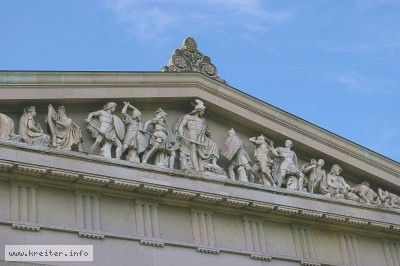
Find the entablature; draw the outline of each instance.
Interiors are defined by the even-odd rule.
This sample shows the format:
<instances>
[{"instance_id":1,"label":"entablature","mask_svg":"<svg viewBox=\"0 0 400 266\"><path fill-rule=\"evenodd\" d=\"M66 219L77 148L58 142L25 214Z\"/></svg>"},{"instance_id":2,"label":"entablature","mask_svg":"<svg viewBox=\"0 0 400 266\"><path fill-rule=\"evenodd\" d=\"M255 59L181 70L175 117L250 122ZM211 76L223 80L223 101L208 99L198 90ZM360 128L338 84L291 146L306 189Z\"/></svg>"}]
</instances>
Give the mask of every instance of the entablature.
<instances>
[{"instance_id":1,"label":"entablature","mask_svg":"<svg viewBox=\"0 0 400 266\"><path fill-rule=\"evenodd\" d=\"M9 143L0 143L0 175L2 179L26 181L37 186L55 186L67 189L90 191L97 193L104 193L124 197L147 197L151 200L167 203L173 199L174 204L189 206L202 206L210 210L241 213L258 217L266 215L292 219L297 219L322 224L342 225L355 227L361 230L389 232L399 234L400 230L399 216L400 210L395 208L381 207L339 199L335 199L309 193L242 182L235 182L222 176L216 175L203 174L193 171L160 168L150 165L134 164L119 160L112 160L112 164L100 156L89 156L75 152L66 152L53 149L43 150L21 150L19 146L24 144Z\"/></svg>"}]
</instances>

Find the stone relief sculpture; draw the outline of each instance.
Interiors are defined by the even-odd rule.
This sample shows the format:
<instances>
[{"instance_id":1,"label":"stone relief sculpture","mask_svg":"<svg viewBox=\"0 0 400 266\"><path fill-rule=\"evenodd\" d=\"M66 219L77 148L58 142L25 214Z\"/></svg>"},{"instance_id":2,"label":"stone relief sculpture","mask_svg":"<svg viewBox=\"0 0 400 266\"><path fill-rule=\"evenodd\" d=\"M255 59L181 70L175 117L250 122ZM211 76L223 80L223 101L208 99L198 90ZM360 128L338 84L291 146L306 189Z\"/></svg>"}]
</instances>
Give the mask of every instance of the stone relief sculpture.
<instances>
[{"instance_id":1,"label":"stone relief sculpture","mask_svg":"<svg viewBox=\"0 0 400 266\"><path fill-rule=\"evenodd\" d=\"M211 63L211 59L209 57L205 56L199 51L197 49L197 43L193 38L189 37L184 39L181 49L177 49L173 51L172 57L168 62L167 66L164 66L161 71L164 72L199 72L205 75L226 84L226 82L220 78L217 74L217 70L215 66Z\"/></svg>"},{"instance_id":2,"label":"stone relief sculpture","mask_svg":"<svg viewBox=\"0 0 400 266\"><path fill-rule=\"evenodd\" d=\"M305 174L308 186L308 192L312 193L323 194L329 196L329 192L327 188L327 178L326 173L324 169L322 169L325 163L323 159L319 159L317 162L315 159L311 159L311 162L309 163L304 164L301 169L304 174Z\"/></svg>"},{"instance_id":3,"label":"stone relief sculpture","mask_svg":"<svg viewBox=\"0 0 400 266\"><path fill-rule=\"evenodd\" d=\"M352 192L357 195L360 199L359 200L360 202L364 202L370 204L378 205L381 204L381 201L378 194L370 188L370 185L368 181L365 181L360 184L352 188Z\"/></svg>"},{"instance_id":4,"label":"stone relief sculpture","mask_svg":"<svg viewBox=\"0 0 400 266\"><path fill-rule=\"evenodd\" d=\"M331 169L327 176L327 187L329 192L332 197L339 198L343 198L355 201L359 201L360 198L355 194L352 191L351 187L349 186L341 175L342 171L343 171L339 165L338 164L334 164L331 168Z\"/></svg>"},{"instance_id":5,"label":"stone relief sculpture","mask_svg":"<svg viewBox=\"0 0 400 266\"><path fill-rule=\"evenodd\" d=\"M179 150L180 154L179 160L180 160L180 169L193 169L200 172L208 171L220 174L225 173L217 164L217 160L219 157L218 145L210 138L210 133L205 119L203 118L205 107L202 101L195 99L195 106L194 110L179 119L175 126L176 137L180 146Z\"/></svg>"},{"instance_id":6,"label":"stone relief sculpture","mask_svg":"<svg viewBox=\"0 0 400 266\"><path fill-rule=\"evenodd\" d=\"M64 150L75 150L83 153L82 145L83 139L81 130L79 126L74 123L71 119L66 116L65 107L63 106L58 106L57 113L51 104L48 107L48 114L46 118L51 137L51 145L52 147Z\"/></svg>"},{"instance_id":7,"label":"stone relief sculpture","mask_svg":"<svg viewBox=\"0 0 400 266\"><path fill-rule=\"evenodd\" d=\"M273 142L269 139L269 145L266 141L266 138L262 135L250 138L249 141L255 145L254 157L256 162L254 169L256 171L261 171L261 182L265 185L272 186L276 186L276 185L272 176L271 166L273 165L273 161L270 156L270 152L274 149Z\"/></svg>"},{"instance_id":8,"label":"stone relief sculpture","mask_svg":"<svg viewBox=\"0 0 400 266\"><path fill-rule=\"evenodd\" d=\"M127 150L126 159L127 161L139 163L140 162L139 155L144 152L147 146L148 146L148 142L146 138L143 133L143 124L140 122L142 114L138 109L133 106L128 102L124 102L124 106L122 110L122 114L124 118L123 121L126 125L126 132L123 140L122 149L122 154ZM131 116L127 114L128 107L132 109L132 114Z\"/></svg>"},{"instance_id":9,"label":"stone relief sculpture","mask_svg":"<svg viewBox=\"0 0 400 266\"><path fill-rule=\"evenodd\" d=\"M176 140L171 131L168 125L166 120L167 114L163 109L159 108L155 113L153 118L145 122L143 130L147 136L149 136L148 146L142 158L142 163L147 163L149 159L156 155L154 162L155 165L159 167L166 167L173 168L176 155L176 151L177 147L175 146Z\"/></svg>"},{"instance_id":10,"label":"stone relief sculpture","mask_svg":"<svg viewBox=\"0 0 400 266\"><path fill-rule=\"evenodd\" d=\"M179 119L174 128L175 136L170 129L166 119L168 115L161 107L154 113L154 117L143 124L141 120L142 113L127 101L122 109L123 121L113 114L118 104L111 102L107 103L102 109L88 114L86 121L95 141L91 148L90 153L94 152L98 146L102 145L100 154L107 158L111 158L111 150L114 145L117 160L126 152L126 160L138 163L147 163L151 161L155 166L173 168L177 150L179 150L180 170L191 169L200 172L226 175L224 170L216 164L219 157L218 146L211 138L207 124L203 116L206 108L201 100L196 99L193 110ZM341 174L343 170L338 164L334 164L328 174L323 170L324 159L311 159L310 163L304 163L300 170L298 166L296 153L291 150L292 140L287 140L284 147L274 148L273 142L262 135L250 138L249 142L255 146L254 154L255 162L254 165L242 141L232 127L228 132L228 136L222 146L220 152L229 162L227 169L230 180L245 182L253 182L257 178L263 185L282 187L284 184L287 189L305 191L340 199L344 199L371 205L382 206L389 208L400 208L400 196L379 188L375 192L367 180L351 188ZM14 134L14 124L11 118L4 114L0 114L0 138L15 141L23 140L28 144L46 147L50 145L57 149L82 151L82 133L80 129L66 114L64 106L58 106L57 112L50 103L46 119L50 136L43 131L39 124L34 121L36 110L34 106L25 107L19 122L19 135ZM127 114L128 109L132 109L132 115Z\"/></svg>"},{"instance_id":11,"label":"stone relief sculpture","mask_svg":"<svg viewBox=\"0 0 400 266\"><path fill-rule=\"evenodd\" d=\"M0 114L0 139L4 139L14 141L20 141L21 137L21 136L15 134L14 131L14 123L12 119L6 115L1 113Z\"/></svg>"},{"instance_id":12,"label":"stone relief sculpture","mask_svg":"<svg viewBox=\"0 0 400 266\"><path fill-rule=\"evenodd\" d=\"M395 207L400 208L400 197L387 191L385 191L380 188L378 188L378 195L383 206L388 207Z\"/></svg>"},{"instance_id":13,"label":"stone relief sculpture","mask_svg":"<svg viewBox=\"0 0 400 266\"><path fill-rule=\"evenodd\" d=\"M88 131L91 132L93 138L95 138L95 142L92 146L90 150L90 154L93 154L97 147L102 144L100 155L107 158L111 158L111 152L112 146L116 146L116 159L120 159L122 152L122 145L121 140L125 139L124 138L125 132L125 128L123 122L116 116L112 114L116 110L117 104L113 102L109 102L104 106L102 110L97 111L89 113L86 119L87 127Z\"/></svg>"},{"instance_id":14,"label":"stone relief sculpture","mask_svg":"<svg viewBox=\"0 0 400 266\"><path fill-rule=\"evenodd\" d=\"M36 110L34 106L29 106L24 108L24 113L21 117L19 123L19 134L25 143L37 146L41 146L45 147L49 146L50 140L50 136L45 133L41 127L40 124L36 124L34 120L34 116L36 116Z\"/></svg>"},{"instance_id":15,"label":"stone relief sculpture","mask_svg":"<svg viewBox=\"0 0 400 266\"><path fill-rule=\"evenodd\" d=\"M299 168L297 162L297 157L295 153L291 149L293 144L291 140L285 140L285 147L280 147L270 150L274 157L274 163L272 169L272 175L278 186L279 187L286 183L286 188L293 190L297 190L304 191L303 184L304 186L304 175Z\"/></svg>"},{"instance_id":16,"label":"stone relief sculpture","mask_svg":"<svg viewBox=\"0 0 400 266\"><path fill-rule=\"evenodd\" d=\"M228 132L228 137L225 142L222 146L220 152L223 156L227 158L229 162L228 169L228 174L230 179L234 181L238 180L244 182L249 182L249 176L252 181L254 180L254 176L259 176L252 167L252 162L248 153L244 145L242 140L237 136L235 131L232 127ZM248 173L247 175L246 170Z\"/></svg>"}]
</instances>

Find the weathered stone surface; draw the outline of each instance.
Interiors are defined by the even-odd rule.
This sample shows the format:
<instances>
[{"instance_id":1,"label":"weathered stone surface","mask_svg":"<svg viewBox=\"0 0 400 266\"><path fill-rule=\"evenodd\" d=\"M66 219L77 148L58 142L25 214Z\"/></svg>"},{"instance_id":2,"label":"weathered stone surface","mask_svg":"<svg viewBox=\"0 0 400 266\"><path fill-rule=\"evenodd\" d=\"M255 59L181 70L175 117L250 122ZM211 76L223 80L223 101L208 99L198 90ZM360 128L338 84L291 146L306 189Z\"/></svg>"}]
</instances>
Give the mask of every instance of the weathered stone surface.
<instances>
[{"instance_id":1,"label":"weathered stone surface","mask_svg":"<svg viewBox=\"0 0 400 266\"><path fill-rule=\"evenodd\" d=\"M234 128L248 154L245 160L237 154L238 150L232 149L232 156L227 152L215 162L226 172L232 160L236 159L235 170L242 166L245 171L234 173L235 181L215 172L181 169L178 158L164 167L155 162L158 150L150 157L150 164L142 164L143 154L139 148L132 155L133 160L125 160L131 146L123 148L124 138L121 139L121 153L117 155L118 144L105 147L109 156L101 156L43 146L37 146L4 139L0 142L0 244L20 244L32 239L42 242L59 243L60 239L72 244L94 244L96 264L101 265L137 263L141 265L194 265L258 265L264 261L277 265L393 265L392 251L400 246L400 213L398 195L400 188L400 165L372 152L368 158L361 156L359 146L301 120L198 73L184 73L28 72L21 76L19 72L0 72L1 85L0 112L17 122L22 109L21 94L25 98L24 103L35 104L35 122L44 123L49 104L65 105L69 116L80 129L86 126L87 114L94 110L100 110L104 104L112 99L118 106L135 106L146 120L155 118L154 111L160 108L168 115L168 123L179 125L180 118L194 111L204 110L198 121L206 120L214 142L219 145L227 142L226 132ZM298 162L296 169L304 173L303 189L291 190L266 184L268 170L244 166L255 154L259 144L250 141L253 136L266 136L274 143L282 143L291 138ZM358 200L327 196L322 190L325 177L328 187L328 174L331 180L341 178L346 182L339 194L354 193ZM88 152L95 141L88 133L82 131L82 149ZM273 159L270 150L275 150L267 139L268 150L264 155ZM253 170L265 178L250 178ZM312 161L311 158L323 158L325 165ZM335 165L341 165L324 175L323 167L328 170ZM123 116L121 109L112 115ZM148 130L153 135L158 131Z\"/></svg>"}]
</instances>

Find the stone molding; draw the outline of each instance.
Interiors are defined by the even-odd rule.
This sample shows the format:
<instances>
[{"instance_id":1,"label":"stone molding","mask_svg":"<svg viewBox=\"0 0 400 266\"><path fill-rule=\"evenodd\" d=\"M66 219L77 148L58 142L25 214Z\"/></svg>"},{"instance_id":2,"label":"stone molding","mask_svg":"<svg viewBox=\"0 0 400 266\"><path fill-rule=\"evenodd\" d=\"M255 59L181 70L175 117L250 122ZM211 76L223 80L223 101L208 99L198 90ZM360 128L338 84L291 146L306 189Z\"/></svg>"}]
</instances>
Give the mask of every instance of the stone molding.
<instances>
[{"instance_id":1,"label":"stone molding","mask_svg":"<svg viewBox=\"0 0 400 266\"><path fill-rule=\"evenodd\" d=\"M251 254L250 257L252 259L266 261L272 261L272 257L263 255L255 254Z\"/></svg>"},{"instance_id":2,"label":"stone molding","mask_svg":"<svg viewBox=\"0 0 400 266\"><path fill-rule=\"evenodd\" d=\"M209 247L197 247L197 251L200 252L211 254L220 254L220 250L215 248Z\"/></svg>"},{"instance_id":3,"label":"stone molding","mask_svg":"<svg viewBox=\"0 0 400 266\"><path fill-rule=\"evenodd\" d=\"M64 181L68 182L72 182L79 178L80 177L79 174L68 171L56 170L50 170L47 175L48 178L56 180Z\"/></svg>"},{"instance_id":4,"label":"stone molding","mask_svg":"<svg viewBox=\"0 0 400 266\"><path fill-rule=\"evenodd\" d=\"M0 165L7 165L7 173L14 173L21 174L21 169L24 169L24 175L29 176L31 172L35 173L34 176L59 182L61 179L54 180L54 173L61 172L63 176L67 179L68 183L78 182L84 176L90 177L90 180L102 180L98 182L87 182L83 184L95 187L101 187L115 190L125 191L157 196L163 195L169 198L174 198L184 200L191 200L201 203L210 204L211 208L216 205L222 206L235 209L256 210L261 213L269 213L280 216L289 216L295 218L306 219L325 223L329 223L337 225L349 225L360 228L377 231L400 233L400 224L387 223L383 222L343 215L332 214L317 210L306 209L270 203L264 203L247 199L237 198L226 195L198 192L192 190L178 189L166 185L156 184L148 184L135 181L114 178L112 177L88 175L85 173L60 169L55 169L48 167L38 167L33 165L23 164L15 162L0 160ZM365 205L363 208L374 210L376 207ZM394 209L384 209L388 212L399 213ZM219 180L229 184L230 180ZM277 190L273 188L265 188L265 190ZM287 190L282 194L290 194ZM342 201L339 201L340 204L346 204ZM209 180L205 176L204 181ZM247 185L251 188L255 185ZM330 198L329 202L335 201ZM74 180L68 179L71 176ZM292 192L295 195L300 193ZM219 181L214 178L213 181ZM36 173L40 173L39 176Z\"/></svg>"},{"instance_id":5,"label":"stone molding","mask_svg":"<svg viewBox=\"0 0 400 266\"><path fill-rule=\"evenodd\" d=\"M39 232L39 231L41 227L36 225L29 224L23 223L17 222L19 223L12 223L11 226L13 229L29 231L35 232Z\"/></svg>"},{"instance_id":6,"label":"stone molding","mask_svg":"<svg viewBox=\"0 0 400 266\"><path fill-rule=\"evenodd\" d=\"M78 232L78 236L81 237L94 239L103 240L105 237L105 235L98 233L82 231L83 232Z\"/></svg>"},{"instance_id":7,"label":"stone molding","mask_svg":"<svg viewBox=\"0 0 400 266\"><path fill-rule=\"evenodd\" d=\"M106 178L103 176L77 172L64 169L56 169L51 167L26 164L19 162L13 162L0 159L0 172L15 173L26 176L45 177L50 179L61 180L69 182L76 182L81 184L85 184L102 187L107 187L130 191L140 189L150 195L164 195L169 196L165 190L149 185L144 187L144 184L127 183L122 180ZM75 152L61 152L56 149L48 148L47 153L54 153L55 156L68 154L71 159L75 159L98 163L101 162L113 163L114 166L121 166L166 174L181 177L207 181L220 182L235 186L260 189L277 193L290 195L294 195L302 197L316 198L333 202L340 202L340 204L358 206L355 203L345 200L323 197L325 196L299 192L297 191L277 188L248 183L240 183L215 175L202 174L197 172L184 170L160 168L148 165L144 165L138 164L134 165L126 161L111 159L106 159L100 156L88 156ZM222 198L212 198L212 194L207 196L206 192L201 195L196 195L194 201L207 203L212 202L220 202ZM19 143L8 143L11 146L22 146L28 149L38 152L42 151L42 149L31 147L26 147L30 145ZM393 211L388 208L383 207L376 207L366 204L358 204L365 208L378 209L388 211ZM223 203L227 206L231 203L234 205L245 205L248 203L230 202ZM280 211L289 215L291 211L288 209L281 209ZM3 144L1 139L0 144ZM304 217L308 216L305 213Z\"/></svg>"},{"instance_id":8,"label":"stone molding","mask_svg":"<svg viewBox=\"0 0 400 266\"><path fill-rule=\"evenodd\" d=\"M321 264L316 262L306 261L301 261L301 265L308 266L321 266Z\"/></svg>"},{"instance_id":9,"label":"stone molding","mask_svg":"<svg viewBox=\"0 0 400 266\"><path fill-rule=\"evenodd\" d=\"M140 239L139 243L142 245L149 246L160 247L164 247L164 242L161 242L157 240L141 239Z\"/></svg>"}]
</instances>

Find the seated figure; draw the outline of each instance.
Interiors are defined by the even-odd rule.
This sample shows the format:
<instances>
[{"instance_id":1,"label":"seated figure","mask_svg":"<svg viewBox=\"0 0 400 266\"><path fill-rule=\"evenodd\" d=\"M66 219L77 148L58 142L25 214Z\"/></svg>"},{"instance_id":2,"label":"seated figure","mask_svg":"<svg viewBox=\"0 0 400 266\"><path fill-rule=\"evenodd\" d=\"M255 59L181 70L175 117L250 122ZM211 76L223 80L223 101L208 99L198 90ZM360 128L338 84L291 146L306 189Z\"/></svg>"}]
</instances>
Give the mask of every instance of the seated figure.
<instances>
[{"instance_id":1,"label":"seated figure","mask_svg":"<svg viewBox=\"0 0 400 266\"><path fill-rule=\"evenodd\" d=\"M6 115L1 113L0 114L0 139L5 139L15 141L19 141L21 138L21 136L15 134L14 131L14 123L12 119Z\"/></svg>"},{"instance_id":2,"label":"seated figure","mask_svg":"<svg viewBox=\"0 0 400 266\"><path fill-rule=\"evenodd\" d=\"M332 197L338 198L342 198L351 200L356 201L360 201L360 198L354 193L352 191L351 187L349 186L341 175L342 171L341 167L337 164L334 164L331 168L331 169L327 176L327 187L329 192Z\"/></svg>"},{"instance_id":3,"label":"seated figure","mask_svg":"<svg viewBox=\"0 0 400 266\"><path fill-rule=\"evenodd\" d=\"M45 133L44 132L41 127L40 124L36 124L34 120L34 116L36 115L36 110L34 106L29 106L24 109L24 113L21 117L19 123L19 134L24 141L28 144L47 147L50 143L50 136Z\"/></svg>"},{"instance_id":4,"label":"seated figure","mask_svg":"<svg viewBox=\"0 0 400 266\"><path fill-rule=\"evenodd\" d=\"M48 107L48 115L46 120L51 133L52 141L52 147L64 150L75 150L83 153L82 144L82 133L80 127L73 122L72 119L66 116L65 107L63 106L59 106L56 112L51 104Z\"/></svg>"}]
</instances>

